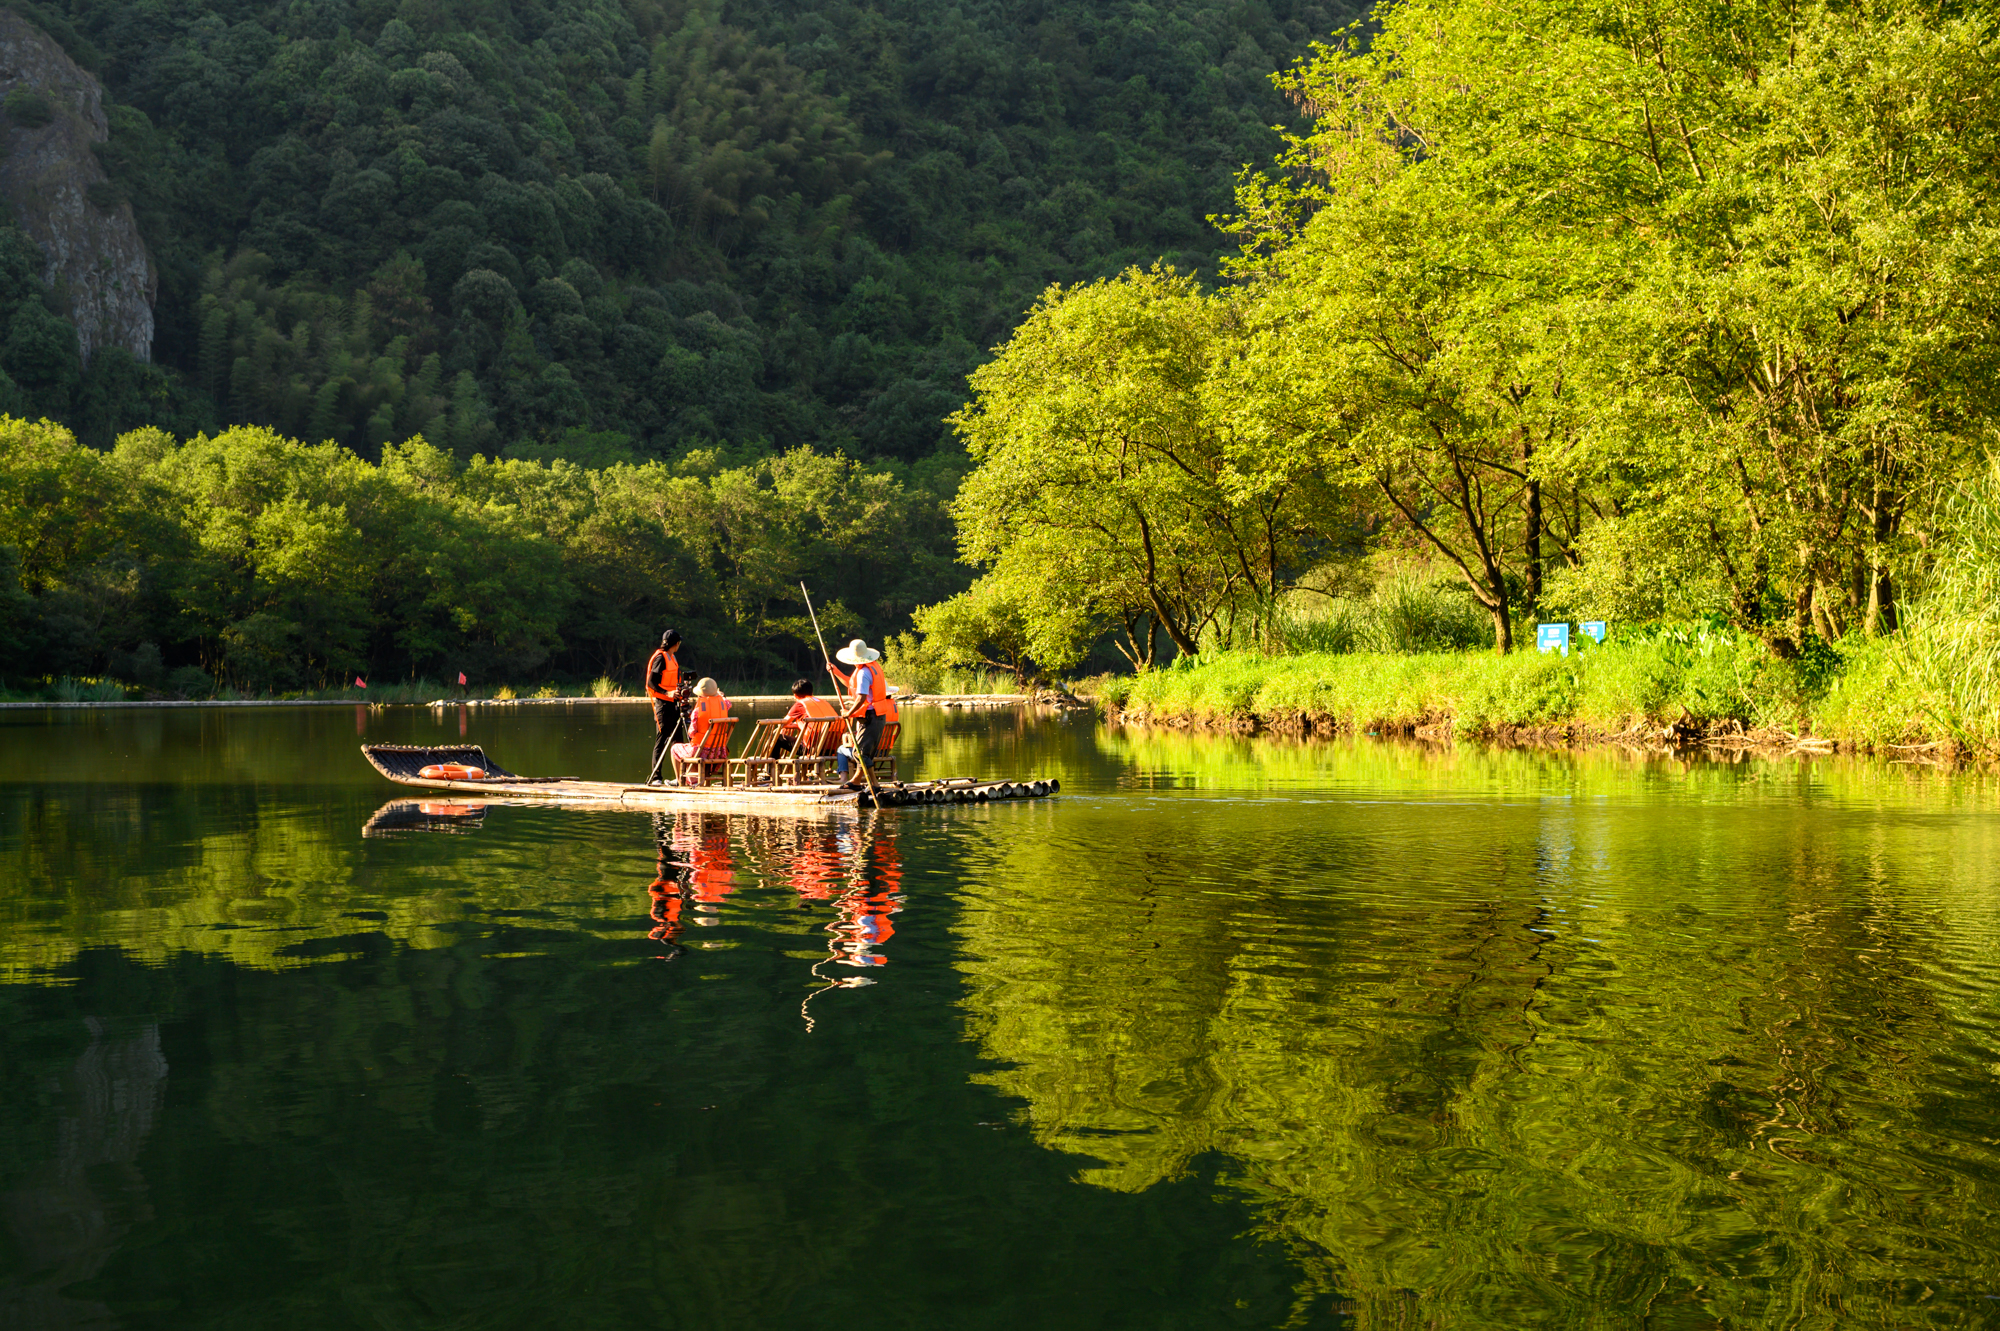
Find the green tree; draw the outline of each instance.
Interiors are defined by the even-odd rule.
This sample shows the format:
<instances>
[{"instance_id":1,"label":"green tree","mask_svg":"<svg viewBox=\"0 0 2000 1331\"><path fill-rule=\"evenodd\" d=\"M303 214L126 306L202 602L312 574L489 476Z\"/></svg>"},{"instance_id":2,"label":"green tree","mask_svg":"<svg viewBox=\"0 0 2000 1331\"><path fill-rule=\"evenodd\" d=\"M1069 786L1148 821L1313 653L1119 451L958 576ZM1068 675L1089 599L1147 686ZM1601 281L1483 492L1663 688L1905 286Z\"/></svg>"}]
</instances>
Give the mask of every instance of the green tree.
<instances>
[{"instance_id":1,"label":"green tree","mask_svg":"<svg viewBox=\"0 0 2000 1331\"><path fill-rule=\"evenodd\" d=\"M1046 672L1071 669L1083 660L1099 627L1081 607L1043 606L1021 594L1036 589L1015 589L991 574L978 580L970 590L917 611L913 626L922 635L920 651L926 659L948 667L989 667L1011 673L1021 685Z\"/></svg>"},{"instance_id":2,"label":"green tree","mask_svg":"<svg viewBox=\"0 0 2000 1331\"><path fill-rule=\"evenodd\" d=\"M1500 16L1453 2L1396 7L1365 49L1329 50L1288 84L1319 119L1286 156L1289 182L1252 182L1238 214L1269 335L1243 373L1266 396L1259 427L1279 449L1299 440L1334 452L1373 479L1396 513L1464 571L1504 643L1516 576L1533 590L1550 528L1544 490L1554 486L1572 598L1644 603L1619 582L1643 581L1655 606L1714 586L1716 606L1790 656L1806 634L1893 623L1895 569L1910 556L1905 524L1957 470L1990 404L1993 235L1981 203L1994 177L1996 135L1983 85L1993 37L1985 19L1867 7L1664 11L1533 6Z\"/></svg>"},{"instance_id":3,"label":"green tree","mask_svg":"<svg viewBox=\"0 0 2000 1331\"><path fill-rule=\"evenodd\" d=\"M1157 631L1182 653L1197 652L1206 634L1225 645L1267 627L1278 594L1307 569L1316 539L1311 489L1299 472L1241 485L1227 418L1219 409L1217 375L1242 346L1239 318L1230 298L1203 293L1192 278L1158 267L1066 290L1052 288L992 361L971 375L974 402L951 418L976 465L954 504L964 559L988 567L1028 619L1029 631L1050 645L1076 632L1079 612L1119 632L1121 650L1140 669L1152 661Z\"/></svg>"},{"instance_id":4,"label":"green tree","mask_svg":"<svg viewBox=\"0 0 2000 1331\"><path fill-rule=\"evenodd\" d=\"M1895 628L1898 582L1918 553L1914 533L1932 529L1941 497L1975 454L1975 441L1996 407L1995 282L2000 240L1986 203L2000 177L2000 119L1987 94L1996 42L1990 18L1911 9L1829 8L1772 16L1738 39L1708 140L1688 162L1681 189L1655 212L1674 240L1653 250L1618 310L1621 355L1600 360L1594 389L1626 410L1609 416L1590 463L1615 468L1637 483L1595 538L1593 549L1695 544L1726 589L1730 614L1787 656L1807 634Z\"/></svg>"}]
</instances>

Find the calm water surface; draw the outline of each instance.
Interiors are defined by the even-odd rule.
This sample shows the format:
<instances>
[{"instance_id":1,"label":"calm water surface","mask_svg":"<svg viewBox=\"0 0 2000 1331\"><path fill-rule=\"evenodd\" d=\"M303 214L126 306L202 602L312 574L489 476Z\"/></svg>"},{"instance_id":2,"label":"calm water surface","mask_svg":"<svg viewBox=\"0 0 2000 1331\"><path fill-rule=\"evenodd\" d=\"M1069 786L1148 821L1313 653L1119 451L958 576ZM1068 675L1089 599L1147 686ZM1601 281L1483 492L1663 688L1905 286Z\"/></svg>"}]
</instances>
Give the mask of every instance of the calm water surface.
<instances>
[{"instance_id":1,"label":"calm water surface","mask_svg":"<svg viewBox=\"0 0 2000 1331\"><path fill-rule=\"evenodd\" d=\"M1989 779L1854 762L1728 764L1137 734L1012 713L913 716L905 743L917 774L1059 774L1060 799L827 820L413 807L361 763L355 743L467 737L521 772L631 778L644 768L651 728L641 707L594 706L481 713L338 709L0 714L0 1327L371 1328L1983 1327L2000 1325L2000 791Z\"/></svg>"}]
</instances>

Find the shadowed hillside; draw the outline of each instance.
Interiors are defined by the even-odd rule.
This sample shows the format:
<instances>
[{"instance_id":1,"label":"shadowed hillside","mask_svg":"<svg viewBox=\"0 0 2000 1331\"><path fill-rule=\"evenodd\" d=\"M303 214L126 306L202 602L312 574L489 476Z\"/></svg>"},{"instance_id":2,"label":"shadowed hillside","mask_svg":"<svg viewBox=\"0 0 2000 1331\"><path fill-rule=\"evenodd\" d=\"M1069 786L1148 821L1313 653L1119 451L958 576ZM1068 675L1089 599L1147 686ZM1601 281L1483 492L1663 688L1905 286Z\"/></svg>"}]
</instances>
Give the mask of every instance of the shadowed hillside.
<instances>
[{"instance_id":1,"label":"shadowed hillside","mask_svg":"<svg viewBox=\"0 0 2000 1331\"><path fill-rule=\"evenodd\" d=\"M1269 126L1287 113L1267 77L1351 15L1345 3L994 4L957 8L907 3L483 3L479 0L290 4L226 1L181 5L70 0L23 7L99 72L114 99L103 158L162 267L156 356L194 390L210 424L261 423L310 441L332 438L368 456L419 432L463 456L507 450L595 462L668 453L692 442L815 444L875 457L919 458L937 449L968 372L1048 283L1094 276L1163 255L1210 267L1223 239L1205 220L1228 206L1233 173L1276 149Z\"/></svg>"}]
</instances>

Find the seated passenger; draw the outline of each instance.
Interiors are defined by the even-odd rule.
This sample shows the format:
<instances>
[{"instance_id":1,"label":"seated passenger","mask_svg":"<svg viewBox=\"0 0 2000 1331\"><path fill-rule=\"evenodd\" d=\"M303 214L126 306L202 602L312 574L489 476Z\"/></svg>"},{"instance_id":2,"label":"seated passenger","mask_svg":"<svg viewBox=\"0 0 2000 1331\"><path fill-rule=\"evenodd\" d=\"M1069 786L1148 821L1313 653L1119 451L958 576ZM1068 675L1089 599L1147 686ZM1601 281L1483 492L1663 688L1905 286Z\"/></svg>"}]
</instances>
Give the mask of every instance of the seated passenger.
<instances>
[{"instance_id":1,"label":"seated passenger","mask_svg":"<svg viewBox=\"0 0 2000 1331\"><path fill-rule=\"evenodd\" d=\"M794 682L792 690L795 701L782 722L780 732L773 745L773 756L784 757L796 751L809 721L837 719L839 713L833 702L814 695L812 681L802 678Z\"/></svg>"},{"instance_id":2,"label":"seated passenger","mask_svg":"<svg viewBox=\"0 0 2000 1331\"><path fill-rule=\"evenodd\" d=\"M715 679L703 677L696 686L693 704L689 712L689 727L690 741L673 745L672 753L678 765L691 765L703 760L713 761L727 756L723 745L710 743L710 734L727 715L731 705L723 695Z\"/></svg>"}]
</instances>

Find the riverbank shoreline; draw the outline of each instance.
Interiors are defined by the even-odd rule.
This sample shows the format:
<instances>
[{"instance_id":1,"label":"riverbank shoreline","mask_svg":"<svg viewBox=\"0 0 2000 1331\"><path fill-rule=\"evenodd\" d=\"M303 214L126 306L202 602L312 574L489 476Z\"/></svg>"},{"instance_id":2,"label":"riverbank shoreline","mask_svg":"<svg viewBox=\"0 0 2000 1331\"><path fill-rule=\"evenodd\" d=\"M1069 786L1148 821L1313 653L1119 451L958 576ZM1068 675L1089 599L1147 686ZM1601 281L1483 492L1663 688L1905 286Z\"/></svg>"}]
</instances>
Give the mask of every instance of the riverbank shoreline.
<instances>
[{"instance_id":1,"label":"riverbank shoreline","mask_svg":"<svg viewBox=\"0 0 2000 1331\"><path fill-rule=\"evenodd\" d=\"M1720 636L1684 642L1639 637L1562 655L1457 653L1263 656L1252 652L1216 653L1152 672L1093 680L1092 701L1107 721L1118 724L1245 734L1367 735L1561 750L1608 745L1670 753L1700 747L1764 752L1851 753L1927 762L1961 762L1989 752L1981 725L1945 723L1878 645L1851 646L1813 671L1771 658L1756 644Z\"/></svg>"},{"instance_id":2,"label":"riverbank shoreline","mask_svg":"<svg viewBox=\"0 0 2000 1331\"><path fill-rule=\"evenodd\" d=\"M0 701L0 711L63 710L138 710L301 707L407 707L429 709L461 707L482 709L500 707L644 704L651 700L643 696L563 696L502 699L490 698L438 699L426 702L383 701L358 697L350 699L218 699L196 700ZM1027 694L1002 695L915 695L897 698L898 706L930 706L951 709L1003 708L1023 705L1033 700ZM730 701L750 703L792 703L791 694L735 695Z\"/></svg>"},{"instance_id":3,"label":"riverbank shoreline","mask_svg":"<svg viewBox=\"0 0 2000 1331\"><path fill-rule=\"evenodd\" d=\"M1446 744L1471 743L1492 747L1553 751L1571 751L1612 747L1667 756L1702 750L1770 756L1869 756L1948 765L1965 763L1977 755L1949 740L1906 744L1876 744L1794 733L1780 729L1708 731L1686 726L1645 725L1617 731L1574 722L1529 726L1505 725L1468 734L1459 734L1450 717L1357 724L1341 717L1294 714L1271 716L1242 714L1225 717L1156 716L1099 702L1098 713L1107 725L1231 736L1270 735L1301 739L1361 738Z\"/></svg>"}]
</instances>

